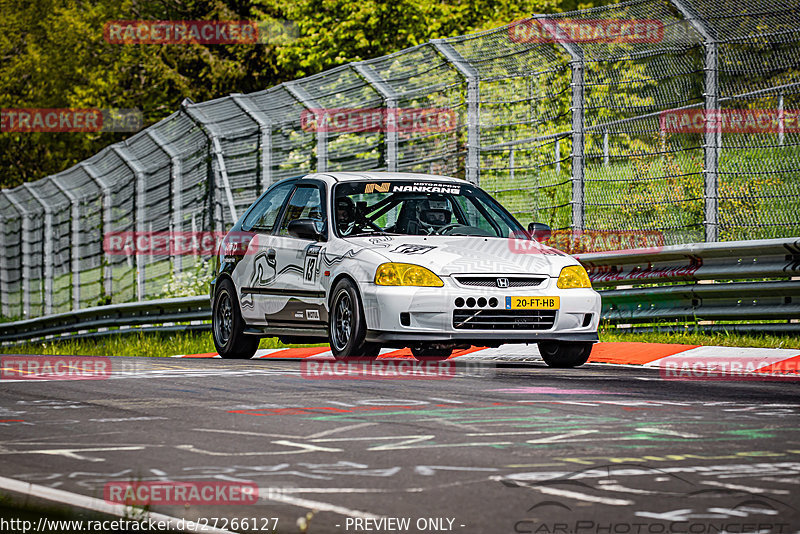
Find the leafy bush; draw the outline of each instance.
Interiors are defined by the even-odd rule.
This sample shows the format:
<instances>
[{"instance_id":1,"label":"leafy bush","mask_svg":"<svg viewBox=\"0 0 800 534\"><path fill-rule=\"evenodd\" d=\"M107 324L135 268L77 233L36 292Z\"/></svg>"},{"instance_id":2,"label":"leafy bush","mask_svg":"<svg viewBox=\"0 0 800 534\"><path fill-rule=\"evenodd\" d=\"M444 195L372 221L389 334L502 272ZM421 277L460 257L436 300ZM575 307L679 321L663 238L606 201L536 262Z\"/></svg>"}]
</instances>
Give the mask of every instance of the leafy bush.
<instances>
[{"instance_id":1,"label":"leafy bush","mask_svg":"<svg viewBox=\"0 0 800 534\"><path fill-rule=\"evenodd\" d=\"M192 269L177 273L173 273L170 277L169 281L163 286L162 295L163 298L171 298L195 296L199 296L207 294L210 283L213 277L213 272L210 261L199 261Z\"/></svg>"}]
</instances>

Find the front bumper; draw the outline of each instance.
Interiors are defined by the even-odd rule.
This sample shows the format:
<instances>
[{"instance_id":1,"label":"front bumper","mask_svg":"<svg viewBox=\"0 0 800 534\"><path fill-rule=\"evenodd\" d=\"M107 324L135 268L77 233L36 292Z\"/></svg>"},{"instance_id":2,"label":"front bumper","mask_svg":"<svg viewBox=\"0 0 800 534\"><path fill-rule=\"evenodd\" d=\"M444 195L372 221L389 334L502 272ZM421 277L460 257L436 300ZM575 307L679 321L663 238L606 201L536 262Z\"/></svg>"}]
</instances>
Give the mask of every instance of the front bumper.
<instances>
[{"instance_id":1,"label":"front bumper","mask_svg":"<svg viewBox=\"0 0 800 534\"><path fill-rule=\"evenodd\" d=\"M416 342L453 342L486 345L548 341L571 341L594 342L598 340L597 331L600 318L601 296L592 289L571 289L563 290L556 287L556 278L549 278L541 286L508 289L477 287L467 287L456 284L450 277L441 277L445 284L442 288L416 287L378 286L371 282L360 283L368 331L367 340L373 342L404 344ZM551 326L545 328L527 329L523 326L508 329L504 327L463 329L454 327L454 310L460 309L454 304L457 298L478 300L482 297L488 301L495 297L499 305L493 309L485 306L487 313L502 309L507 296L546 297L560 297L560 305Z\"/></svg>"}]
</instances>

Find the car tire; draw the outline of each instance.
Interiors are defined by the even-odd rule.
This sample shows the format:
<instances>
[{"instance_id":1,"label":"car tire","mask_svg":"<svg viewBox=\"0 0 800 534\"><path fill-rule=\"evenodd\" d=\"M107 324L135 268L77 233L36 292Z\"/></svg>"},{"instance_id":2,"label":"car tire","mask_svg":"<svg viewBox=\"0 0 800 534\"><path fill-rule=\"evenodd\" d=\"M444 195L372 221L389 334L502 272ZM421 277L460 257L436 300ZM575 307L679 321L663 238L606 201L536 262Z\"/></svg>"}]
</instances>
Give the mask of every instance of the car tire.
<instances>
[{"instance_id":1,"label":"car tire","mask_svg":"<svg viewBox=\"0 0 800 534\"><path fill-rule=\"evenodd\" d=\"M215 346L220 357L230 359L249 359L254 355L259 345L260 337L243 334L245 324L240 311L238 301L233 283L228 279L224 279L216 289L212 314L212 332Z\"/></svg>"},{"instance_id":2,"label":"car tire","mask_svg":"<svg viewBox=\"0 0 800 534\"><path fill-rule=\"evenodd\" d=\"M362 303L356 286L350 279L344 278L337 283L330 295L329 310L329 340L332 353L335 359L340 360L367 359L371 360L376 358L380 350L380 344L365 342L366 332L366 321L364 316Z\"/></svg>"},{"instance_id":3,"label":"car tire","mask_svg":"<svg viewBox=\"0 0 800 534\"><path fill-rule=\"evenodd\" d=\"M414 357L420 361L440 361L448 359L453 354L453 349L442 349L426 347L411 347L411 351Z\"/></svg>"},{"instance_id":4,"label":"car tire","mask_svg":"<svg viewBox=\"0 0 800 534\"><path fill-rule=\"evenodd\" d=\"M537 345L541 355L545 362L549 367L560 368L573 368L584 364L588 361L593 343L577 342L542 342Z\"/></svg>"}]
</instances>

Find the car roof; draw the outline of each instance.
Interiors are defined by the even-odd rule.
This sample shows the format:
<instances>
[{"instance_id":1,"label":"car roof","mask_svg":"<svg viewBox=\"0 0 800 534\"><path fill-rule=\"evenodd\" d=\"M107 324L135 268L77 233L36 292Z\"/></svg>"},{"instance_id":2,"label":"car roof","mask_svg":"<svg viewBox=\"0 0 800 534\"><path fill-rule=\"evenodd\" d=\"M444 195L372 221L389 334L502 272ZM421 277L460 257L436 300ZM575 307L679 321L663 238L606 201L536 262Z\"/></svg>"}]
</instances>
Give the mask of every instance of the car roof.
<instances>
[{"instance_id":1,"label":"car roof","mask_svg":"<svg viewBox=\"0 0 800 534\"><path fill-rule=\"evenodd\" d=\"M322 178L326 177L338 182L359 181L367 180L384 181L404 180L419 181L429 181L459 183L465 183L465 180L446 176L418 173L388 172L370 172L326 172L314 174L306 176L308 178Z\"/></svg>"}]
</instances>

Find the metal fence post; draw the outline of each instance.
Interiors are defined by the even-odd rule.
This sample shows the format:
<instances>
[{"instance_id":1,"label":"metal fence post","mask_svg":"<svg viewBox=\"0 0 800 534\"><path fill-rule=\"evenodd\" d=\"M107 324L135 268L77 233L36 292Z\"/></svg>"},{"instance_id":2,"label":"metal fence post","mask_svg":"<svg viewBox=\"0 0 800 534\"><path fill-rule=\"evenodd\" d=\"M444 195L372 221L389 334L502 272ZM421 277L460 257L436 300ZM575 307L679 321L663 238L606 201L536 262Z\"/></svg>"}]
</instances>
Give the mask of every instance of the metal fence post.
<instances>
[{"instance_id":1,"label":"metal fence post","mask_svg":"<svg viewBox=\"0 0 800 534\"><path fill-rule=\"evenodd\" d=\"M130 153L128 149L114 144L111 148L122 160L134 175L136 192L135 197L135 227L138 236L144 235L145 229L144 224L145 216L145 197L146 191L145 174L143 169L134 156ZM136 276L137 298L140 301L145 299L145 290L146 268L142 252L136 251L136 256L135 260L136 268Z\"/></svg>"},{"instance_id":2,"label":"metal fence post","mask_svg":"<svg viewBox=\"0 0 800 534\"><path fill-rule=\"evenodd\" d=\"M785 122L784 99L784 92L780 91L778 99L778 142L779 146L783 146L785 142Z\"/></svg>"},{"instance_id":3,"label":"metal fence post","mask_svg":"<svg viewBox=\"0 0 800 534\"><path fill-rule=\"evenodd\" d=\"M85 162L79 164L86 173L100 189L102 193L102 201L103 213L102 220L103 234L107 234L110 230L112 225L112 212L113 202L111 186L98 172ZM113 272L111 264L107 257L107 251L104 250L103 283L103 288L105 296L111 298L113 287ZM101 240L104 240L104 235L100 235Z\"/></svg>"},{"instance_id":4,"label":"metal fence post","mask_svg":"<svg viewBox=\"0 0 800 534\"><path fill-rule=\"evenodd\" d=\"M183 230L182 196L182 162L179 154L157 130L152 129L148 129L147 134L160 149L170 158L171 186L171 191L172 199L170 203L171 209L171 224L174 232L179 232ZM173 268L173 274L181 273L183 264L182 257L173 247L173 255L171 259Z\"/></svg>"},{"instance_id":5,"label":"metal fence post","mask_svg":"<svg viewBox=\"0 0 800 534\"><path fill-rule=\"evenodd\" d=\"M705 62L705 149L705 215L706 241L711 242L718 241L719 237L718 171L719 157L719 151L721 147L721 118L719 114L718 77L718 47L716 42L709 42L706 47Z\"/></svg>"},{"instance_id":6,"label":"metal fence post","mask_svg":"<svg viewBox=\"0 0 800 534\"><path fill-rule=\"evenodd\" d=\"M259 125L259 149L261 158L259 165L260 169L257 197L273 183L272 154L272 121L270 117L256 106L248 95L238 94L233 94L231 97L236 105L241 109L252 119Z\"/></svg>"},{"instance_id":7,"label":"metal fence post","mask_svg":"<svg viewBox=\"0 0 800 534\"><path fill-rule=\"evenodd\" d=\"M71 208L71 219L70 230L71 236L70 243L70 247L72 291L72 309L76 311L80 308L80 234L81 230L80 225L80 218L79 201L77 197L71 190L60 183L57 176L51 176L50 181L57 189L69 199Z\"/></svg>"},{"instance_id":8,"label":"metal fence post","mask_svg":"<svg viewBox=\"0 0 800 534\"><path fill-rule=\"evenodd\" d=\"M704 99L705 117L704 140L704 196L705 200L704 215L705 241L709 242L718 241L719 237L718 166L721 131L721 118L719 114L718 55L718 43L715 31L694 9L691 5L683 0L669 0L673 4L698 33L702 38L705 51L704 64Z\"/></svg>"},{"instance_id":9,"label":"metal fence post","mask_svg":"<svg viewBox=\"0 0 800 534\"><path fill-rule=\"evenodd\" d=\"M22 307L23 315L26 319L30 317L30 298L31 250L30 235L31 231L29 213L19 201L14 196L13 192L6 190L0 190L15 207L20 215L21 219L21 233L20 237L22 246L22 252L21 264L22 270L22 278L21 282L22 288Z\"/></svg>"},{"instance_id":10,"label":"metal fence post","mask_svg":"<svg viewBox=\"0 0 800 534\"><path fill-rule=\"evenodd\" d=\"M291 95L309 111L314 111L315 115L322 110L318 103L308 92L295 82L285 82L283 85ZM319 123L316 131L317 149L317 172L326 172L328 169L328 149L327 132L325 127L320 128Z\"/></svg>"},{"instance_id":11,"label":"metal fence post","mask_svg":"<svg viewBox=\"0 0 800 534\"><path fill-rule=\"evenodd\" d=\"M9 314L5 311L9 309L7 302L9 294L8 285L8 277L7 254L0 254L0 317L7 317ZM5 237L6 233L6 217L0 213L0 250L6 251L7 245Z\"/></svg>"},{"instance_id":12,"label":"metal fence post","mask_svg":"<svg viewBox=\"0 0 800 534\"><path fill-rule=\"evenodd\" d=\"M181 107L187 115L205 134L211 143L211 149L217 161L217 166L222 182L232 221L234 224L238 219L226 166L223 152L220 140L220 134L214 125L205 121L203 115L198 110L194 109L194 105L190 100L186 99L182 102Z\"/></svg>"},{"instance_id":13,"label":"metal fence post","mask_svg":"<svg viewBox=\"0 0 800 534\"><path fill-rule=\"evenodd\" d=\"M370 65L363 63L355 63L353 66L356 72L374 89L379 93L384 101L384 105L387 114L386 121L385 143L386 145L386 162L387 171L395 173L398 169L398 141L397 118L397 108L398 102L396 93L393 88L382 79L379 75Z\"/></svg>"},{"instance_id":14,"label":"metal fence post","mask_svg":"<svg viewBox=\"0 0 800 534\"><path fill-rule=\"evenodd\" d=\"M585 151L584 82L585 64L583 52L558 25L557 20L550 19L545 16L536 16L537 20L548 33L553 37L553 41L562 47L570 55L572 76L571 83L572 146L572 226L574 230L583 230L585 225Z\"/></svg>"},{"instance_id":15,"label":"metal fence post","mask_svg":"<svg viewBox=\"0 0 800 534\"><path fill-rule=\"evenodd\" d=\"M43 272L44 276L43 299L43 311L46 316L52 314L53 294L54 263L53 258L53 243L54 239L52 210L50 205L47 204L39 193L28 183L21 184L31 195L42 208L44 213L43 230Z\"/></svg>"},{"instance_id":16,"label":"metal fence post","mask_svg":"<svg viewBox=\"0 0 800 534\"><path fill-rule=\"evenodd\" d=\"M466 177L468 181L477 185L480 181L480 150L481 146L480 133L480 99L479 72L449 43L443 40L430 40L435 49L463 76L467 83L467 152Z\"/></svg>"},{"instance_id":17,"label":"metal fence post","mask_svg":"<svg viewBox=\"0 0 800 534\"><path fill-rule=\"evenodd\" d=\"M555 171L557 175L561 173L561 160L560 143L560 139L556 138L554 145L555 167Z\"/></svg>"}]
</instances>

